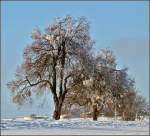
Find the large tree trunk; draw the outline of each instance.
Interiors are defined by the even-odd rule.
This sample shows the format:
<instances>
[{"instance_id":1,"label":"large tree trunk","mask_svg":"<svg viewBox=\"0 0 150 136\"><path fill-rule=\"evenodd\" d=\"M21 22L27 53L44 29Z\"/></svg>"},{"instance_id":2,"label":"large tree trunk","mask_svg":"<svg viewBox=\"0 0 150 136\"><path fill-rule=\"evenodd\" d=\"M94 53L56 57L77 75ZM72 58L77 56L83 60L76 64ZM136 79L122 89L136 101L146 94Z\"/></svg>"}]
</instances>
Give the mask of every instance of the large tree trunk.
<instances>
[{"instance_id":1,"label":"large tree trunk","mask_svg":"<svg viewBox=\"0 0 150 136\"><path fill-rule=\"evenodd\" d=\"M59 97L56 96L58 95L55 93L54 96L58 98L56 100L55 98L54 100L55 104L55 109L53 114L53 118L56 120L59 120L60 118L62 105L65 97L66 92L67 94L66 86L66 82L64 88L64 93L63 91L63 87L64 73L65 58L66 53L65 55L65 43L64 41L62 46L63 46L62 52L63 52L61 59L61 66L60 77L59 92ZM56 80L56 70L55 65L56 67L57 63L55 63L54 68L54 76L55 74L54 78L55 77L53 81L54 81L54 83L55 89L54 87L55 92L56 92L56 82L55 84Z\"/></svg>"},{"instance_id":2,"label":"large tree trunk","mask_svg":"<svg viewBox=\"0 0 150 136\"><path fill-rule=\"evenodd\" d=\"M61 115L61 111L64 99L65 99L65 93L62 93L64 94L60 97L58 98L60 99L54 99L55 107L53 115L53 117L55 120L59 120Z\"/></svg>"},{"instance_id":3,"label":"large tree trunk","mask_svg":"<svg viewBox=\"0 0 150 136\"><path fill-rule=\"evenodd\" d=\"M55 105L55 109L53 114L53 118L56 120L59 120L61 115L61 112L62 104L58 104L60 105Z\"/></svg>"}]
</instances>

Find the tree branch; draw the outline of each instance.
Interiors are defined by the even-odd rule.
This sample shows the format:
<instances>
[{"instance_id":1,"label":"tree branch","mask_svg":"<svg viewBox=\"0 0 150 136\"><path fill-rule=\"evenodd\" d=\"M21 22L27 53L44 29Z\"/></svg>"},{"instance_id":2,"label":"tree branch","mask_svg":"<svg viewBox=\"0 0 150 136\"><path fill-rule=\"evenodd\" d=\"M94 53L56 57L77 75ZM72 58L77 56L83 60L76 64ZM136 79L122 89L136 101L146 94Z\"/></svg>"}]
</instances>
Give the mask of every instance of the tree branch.
<instances>
[{"instance_id":1,"label":"tree branch","mask_svg":"<svg viewBox=\"0 0 150 136\"><path fill-rule=\"evenodd\" d=\"M50 86L51 90L52 88L52 83L51 85L50 81L46 80L41 80L35 83L31 83L29 80L27 76L26 75L26 80L32 88L32 86L35 86L43 82L47 82Z\"/></svg>"}]
</instances>

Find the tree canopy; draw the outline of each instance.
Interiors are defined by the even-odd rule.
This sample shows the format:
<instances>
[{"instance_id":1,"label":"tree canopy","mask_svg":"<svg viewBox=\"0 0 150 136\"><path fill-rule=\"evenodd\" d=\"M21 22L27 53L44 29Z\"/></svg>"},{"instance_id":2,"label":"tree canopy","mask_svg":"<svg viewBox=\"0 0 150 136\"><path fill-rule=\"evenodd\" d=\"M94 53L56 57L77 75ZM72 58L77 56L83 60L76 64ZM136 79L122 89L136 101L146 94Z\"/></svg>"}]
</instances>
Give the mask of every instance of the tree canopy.
<instances>
[{"instance_id":1,"label":"tree canopy","mask_svg":"<svg viewBox=\"0 0 150 136\"><path fill-rule=\"evenodd\" d=\"M100 53L96 56L94 55L93 46L95 43L91 38L89 31L89 23L86 17L80 17L76 19L70 16L67 16L63 18L56 18L53 23L46 28L44 32L43 32L38 29L34 29L31 36L33 42L25 48L23 54L24 59L22 64L17 68L14 80L10 81L7 85L11 91L13 95L13 102L22 105L31 98L34 93L40 95L44 94L44 91L48 90L53 94L54 107L55 107L53 116L56 120L60 119L61 112L66 107L70 108L71 105L77 103L81 106L97 104L101 105L101 110L106 106L108 106L111 102L112 107L116 106L119 113L122 115L123 109L132 109L134 103L135 93L134 80L130 79L127 73L127 69L117 69L117 65L115 56L111 50L106 49L102 49Z\"/></svg>"}]
</instances>

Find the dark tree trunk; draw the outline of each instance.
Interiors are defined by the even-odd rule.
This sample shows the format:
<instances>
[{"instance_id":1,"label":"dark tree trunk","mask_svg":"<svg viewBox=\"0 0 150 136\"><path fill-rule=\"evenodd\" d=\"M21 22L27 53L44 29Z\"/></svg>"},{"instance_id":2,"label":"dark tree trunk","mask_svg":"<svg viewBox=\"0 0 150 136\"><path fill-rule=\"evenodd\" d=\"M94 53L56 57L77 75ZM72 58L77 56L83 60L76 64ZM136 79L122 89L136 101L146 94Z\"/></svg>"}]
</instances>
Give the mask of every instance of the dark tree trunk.
<instances>
[{"instance_id":1,"label":"dark tree trunk","mask_svg":"<svg viewBox=\"0 0 150 136\"><path fill-rule=\"evenodd\" d=\"M55 108L53 115L53 117L55 120L59 120L61 115L61 111L62 105L56 105Z\"/></svg>"},{"instance_id":2,"label":"dark tree trunk","mask_svg":"<svg viewBox=\"0 0 150 136\"><path fill-rule=\"evenodd\" d=\"M61 115L61 111L63 103L65 96L65 94L63 95L60 97L59 96L59 100L58 98L55 102L54 100L55 104L55 109L53 114L53 118L56 120L59 120Z\"/></svg>"},{"instance_id":3,"label":"dark tree trunk","mask_svg":"<svg viewBox=\"0 0 150 136\"><path fill-rule=\"evenodd\" d=\"M93 104L93 120L96 121L98 116L98 113L97 104Z\"/></svg>"},{"instance_id":4,"label":"dark tree trunk","mask_svg":"<svg viewBox=\"0 0 150 136\"><path fill-rule=\"evenodd\" d=\"M68 81L65 81L65 84L63 81L64 77L64 73L65 57L66 53L65 52L65 42L63 42L62 47L63 47L62 51L61 64L60 78L59 91L59 96L58 98L56 93L54 95L57 99L54 99L55 105L55 109L53 114L53 118L56 120L59 120L60 118L62 105L65 98L65 96L67 92L66 87L66 82ZM56 74L56 69L54 66L54 76L55 74L54 78L55 77L53 81L54 81L54 84L53 85L55 86L54 90L55 90L54 92L56 92ZM63 82L64 83L65 87L64 85L64 91L63 88ZM55 65L56 67L56 62Z\"/></svg>"}]
</instances>

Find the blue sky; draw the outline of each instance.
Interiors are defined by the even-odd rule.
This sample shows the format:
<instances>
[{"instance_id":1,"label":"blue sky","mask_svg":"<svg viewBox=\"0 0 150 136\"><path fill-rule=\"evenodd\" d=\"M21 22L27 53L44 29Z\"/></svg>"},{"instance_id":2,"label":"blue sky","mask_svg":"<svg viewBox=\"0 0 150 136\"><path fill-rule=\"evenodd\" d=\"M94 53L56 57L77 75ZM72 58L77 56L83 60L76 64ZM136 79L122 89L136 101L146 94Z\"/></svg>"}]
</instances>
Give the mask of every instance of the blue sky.
<instances>
[{"instance_id":1,"label":"blue sky","mask_svg":"<svg viewBox=\"0 0 150 136\"><path fill-rule=\"evenodd\" d=\"M149 97L149 38L149 15L148 11L149 9L148 2L144 1L144 2L129 1L119 2L111 1L103 2L105 1L83 2L51 2L41 2L43 1L35 2L36 1L28 2L2 2L1 9L1 76L1 87L2 117L8 117L22 115L37 112L40 114L51 114L53 110L51 95L46 94L48 98L44 107L41 108L34 102L32 106L27 105L22 108L18 110L18 108L11 101L11 95L6 87L6 83L14 78L14 74L17 66L22 63L22 52L26 45L31 43L31 32L34 28L38 27L42 30L49 25L56 16L63 17L67 15L72 15L73 17L86 16L90 22L90 30L92 38L96 41L95 51L97 51L103 48L109 48L113 50L116 56L118 64L118 67L122 67L127 66L129 69L129 73L131 77L135 78L136 83L136 87L140 90L142 95L148 99Z\"/></svg>"}]
</instances>

